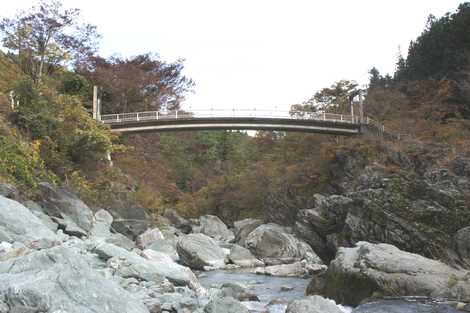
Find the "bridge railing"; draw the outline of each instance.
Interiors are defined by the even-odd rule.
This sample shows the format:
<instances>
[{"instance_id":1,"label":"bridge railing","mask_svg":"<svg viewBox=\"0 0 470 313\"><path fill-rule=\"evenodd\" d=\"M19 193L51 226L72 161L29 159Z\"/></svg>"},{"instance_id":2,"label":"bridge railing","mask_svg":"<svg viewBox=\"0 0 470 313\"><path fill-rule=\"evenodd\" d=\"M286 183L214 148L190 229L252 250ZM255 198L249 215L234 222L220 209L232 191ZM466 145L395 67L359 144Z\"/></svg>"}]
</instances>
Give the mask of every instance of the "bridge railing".
<instances>
[{"instance_id":1,"label":"bridge railing","mask_svg":"<svg viewBox=\"0 0 470 313\"><path fill-rule=\"evenodd\" d=\"M218 109L216 110L199 110L191 112L183 111L172 111L164 113L157 111L151 111L130 113L110 114L101 115L100 117L102 122L108 124L113 124L129 122L135 122L153 120L180 120L187 119L210 118L273 118L299 120L316 120L358 124L359 121L357 116L320 112L290 111L258 110L242 110Z\"/></svg>"}]
</instances>

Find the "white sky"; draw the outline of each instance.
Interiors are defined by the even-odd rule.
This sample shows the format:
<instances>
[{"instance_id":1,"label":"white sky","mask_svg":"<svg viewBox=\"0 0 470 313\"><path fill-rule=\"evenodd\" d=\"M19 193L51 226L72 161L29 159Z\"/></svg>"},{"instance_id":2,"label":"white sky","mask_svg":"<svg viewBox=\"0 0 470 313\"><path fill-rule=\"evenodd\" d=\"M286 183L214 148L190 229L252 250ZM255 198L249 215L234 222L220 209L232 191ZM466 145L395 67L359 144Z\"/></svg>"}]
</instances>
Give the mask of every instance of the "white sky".
<instances>
[{"instance_id":1,"label":"white sky","mask_svg":"<svg viewBox=\"0 0 470 313\"><path fill-rule=\"evenodd\" d=\"M147 52L157 52L165 60L186 59L185 74L196 82L195 93L188 95L185 108L239 108L288 109L290 105L306 100L318 90L342 78L356 80L362 84L367 83L369 69L375 66L383 73L393 73L399 45L406 54L409 42L420 34L430 13L439 16L449 11L453 12L463 0L338 0L334 1L298 0L117 0L111 1L85 0L62 0L66 6L80 8L86 21L98 26L98 30L103 36L99 52L106 57L118 53L125 57ZM20 9L26 9L37 1L31 0L0 0L0 16L8 16Z\"/></svg>"}]
</instances>

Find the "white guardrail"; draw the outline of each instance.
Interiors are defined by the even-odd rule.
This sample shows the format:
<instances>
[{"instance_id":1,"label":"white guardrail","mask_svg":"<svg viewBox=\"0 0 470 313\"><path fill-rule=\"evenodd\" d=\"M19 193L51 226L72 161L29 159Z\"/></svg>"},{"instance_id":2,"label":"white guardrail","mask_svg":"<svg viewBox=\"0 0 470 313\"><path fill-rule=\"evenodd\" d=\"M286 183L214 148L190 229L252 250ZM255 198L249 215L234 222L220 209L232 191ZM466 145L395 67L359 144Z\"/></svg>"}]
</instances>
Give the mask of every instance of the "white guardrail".
<instances>
[{"instance_id":1,"label":"white guardrail","mask_svg":"<svg viewBox=\"0 0 470 313\"><path fill-rule=\"evenodd\" d=\"M313 120L330 121L357 124L359 123L359 117L355 116L329 113L322 112L286 111L255 110L200 110L192 112L182 111L173 111L165 113L157 111L152 111L131 113L109 114L101 115L100 120L106 124L124 123L124 122L156 120L179 120L205 118L272 118L301 120ZM367 117L367 123L372 120Z\"/></svg>"}]
</instances>

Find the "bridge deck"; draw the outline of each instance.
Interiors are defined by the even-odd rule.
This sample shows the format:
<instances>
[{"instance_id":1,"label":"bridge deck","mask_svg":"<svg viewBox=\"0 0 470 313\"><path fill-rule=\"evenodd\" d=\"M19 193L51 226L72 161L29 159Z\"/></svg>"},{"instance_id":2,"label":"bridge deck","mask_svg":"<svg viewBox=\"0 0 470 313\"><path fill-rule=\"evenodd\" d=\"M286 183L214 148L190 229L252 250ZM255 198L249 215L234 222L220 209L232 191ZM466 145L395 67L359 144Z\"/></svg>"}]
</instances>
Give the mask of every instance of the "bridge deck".
<instances>
[{"instance_id":1,"label":"bridge deck","mask_svg":"<svg viewBox=\"0 0 470 313\"><path fill-rule=\"evenodd\" d=\"M352 135L361 133L361 126L356 117L349 115L344 115L325 113L297 112L278 112L272 111L268 113L261 111L211 111L188 112L178 111L165 114L156 111L150 112L128 113L103 115L99 117L102 122L109 125L112 131L130 133L172 131L205 130L223 129L232 130L266 130L307 132L340 135Z\"/></svg>"}]
</instances>

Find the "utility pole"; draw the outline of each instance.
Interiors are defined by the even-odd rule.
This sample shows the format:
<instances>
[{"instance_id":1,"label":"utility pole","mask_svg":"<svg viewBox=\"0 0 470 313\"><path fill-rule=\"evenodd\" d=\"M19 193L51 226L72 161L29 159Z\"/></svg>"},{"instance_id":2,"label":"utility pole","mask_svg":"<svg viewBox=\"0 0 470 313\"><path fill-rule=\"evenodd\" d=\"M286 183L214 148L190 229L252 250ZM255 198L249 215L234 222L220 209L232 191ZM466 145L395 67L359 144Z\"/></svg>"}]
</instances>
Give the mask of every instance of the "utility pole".
<instances>
[{"instance_id":1,"label":"utility pole","mask_svg":"<svg viewBox=\"0 0 470 313\"><path fill-rule=\"evenodd\" d=\"M362 94L359 94L359 106L360 104L359 110L360 110L359 114L359 118L360 124L363 124L364 122L364 117L363 102L363 98Z\"/></svg>"}]
</instances>

